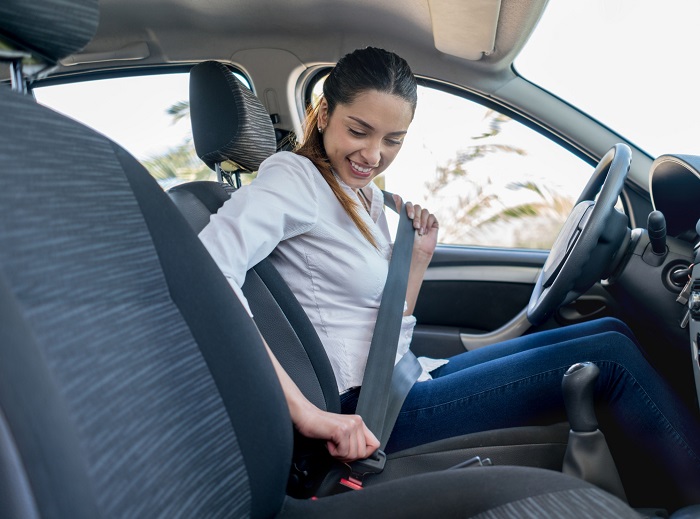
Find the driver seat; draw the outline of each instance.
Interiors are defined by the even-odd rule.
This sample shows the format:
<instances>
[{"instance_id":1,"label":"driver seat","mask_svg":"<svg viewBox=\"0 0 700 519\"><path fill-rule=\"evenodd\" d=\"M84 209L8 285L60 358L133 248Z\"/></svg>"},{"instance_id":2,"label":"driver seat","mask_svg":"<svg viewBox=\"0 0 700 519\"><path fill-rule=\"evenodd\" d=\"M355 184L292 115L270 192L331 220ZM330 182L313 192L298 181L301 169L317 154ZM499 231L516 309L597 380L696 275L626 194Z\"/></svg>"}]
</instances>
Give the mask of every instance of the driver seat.
<instances>
[{"instance_id":1,"label":"driver seat","mask_svg":"<svg viewBox=\"0 0 700 519\"><path fill-rule=\"evenodd\" d=\"M423 475L317 500L298 500L284 496L291 455L292 426L281 387L253 323L184 218L143 167L123 149L105 137L38 104L30 96L4 89L0 90L0 300L0 518L191 517L426 517L521 516L534 509L557 517L637 517L636 513L616 498L581 481L549 471L514 467L495 467ZM98 12L96 0L6 0L0 4L0 32L12 48L53 64L83 47L97 28Z\"/></svg>"},{"instance_id":2,"label":"driver seat","mask_svg":"<svg viewBox=\"0 0 700 519\"><path fill-rule=\"evenodd\" d=\"M219 62L210 61L197 64L190 72L190 106L194 144L199 156L212 170L225 161L236 163L245 171L256 171L263 160L275 151L275 136L270 118L259 100L235 76L229 67ZM265 259L248 271L243 289L259 329L280 362L308 399L320 408L333 412L341 412L336 380L321 341L298 301L269 259ZM445 439L388 455L386 467L382 473L366 478L366 484L373 484L413 474L446 469L475 456L488 457L496 465L519 465L561 470L569 432L568 423L550 426L526 427L481 432ZM225 183L198 181L178 185L168 191L171 198L186 217L197 234L208 224L210 216L228 199L235 188ZM315 450L305 438L296 437L297 455L295 466L301 464L292 476L295 480L313 469L304 465L327 450L322 445ZM302 456L302 452L311 451L311 457ZM327 464L317 460L322 470Z\"/></svg>"}]
</instances>

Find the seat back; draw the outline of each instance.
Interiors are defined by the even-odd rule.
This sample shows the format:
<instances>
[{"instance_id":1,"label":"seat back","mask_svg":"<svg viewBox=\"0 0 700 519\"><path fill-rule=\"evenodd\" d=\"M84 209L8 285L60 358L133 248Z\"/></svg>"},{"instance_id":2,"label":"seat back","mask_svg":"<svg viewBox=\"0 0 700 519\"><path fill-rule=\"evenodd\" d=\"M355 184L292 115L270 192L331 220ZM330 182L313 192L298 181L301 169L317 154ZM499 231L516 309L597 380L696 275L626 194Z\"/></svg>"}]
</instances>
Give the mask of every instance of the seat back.
<instances>
[{"instance_id":1,"label":"seat back","mask_svg":"<svg viewBox=\"0 0 700 519\"><path fill-rule=\"evenodd\" d=\"M190 101L194 143L198 154L210 167L226 162L238 164L244 171L254 171L275 149L275 137L269 116L260 102L234 75L230 68L218 62L204 62L192 68L190 79ZM340 405L336 380L329 361L319 337L298 301L271 262L266 258L247 273L243 291L250 304L257 326L282 365L308 399L322 409L339 413ZM230 197L231 187L218 182L192 182L173 187L168 193L198 234L208 222L210 217ZM230 109L229 117L222 116L225 112L222 107Z\"/></svg>"},{"instance_id":2,"label":"seat back","mask_svg":"<svg viewBox=\"0 0 700 519\"><path fill-rule=\"evenodd\" d=\"M281 509L291 457L292 427L283 394L255 327L187 222L143 167L125 151L106 138L35 103L32 98L2 89L0 96L0 390L0 517L48 517L273 516ZM79 49L73 35L95 32L97 6L94 0L5 0L0 6L0 33L24 49L40 49L42 56L57 60ZM64 27L61 12L76 13ZM16 28L37 27L34 34Z\"/></svg>"}]
</instances>

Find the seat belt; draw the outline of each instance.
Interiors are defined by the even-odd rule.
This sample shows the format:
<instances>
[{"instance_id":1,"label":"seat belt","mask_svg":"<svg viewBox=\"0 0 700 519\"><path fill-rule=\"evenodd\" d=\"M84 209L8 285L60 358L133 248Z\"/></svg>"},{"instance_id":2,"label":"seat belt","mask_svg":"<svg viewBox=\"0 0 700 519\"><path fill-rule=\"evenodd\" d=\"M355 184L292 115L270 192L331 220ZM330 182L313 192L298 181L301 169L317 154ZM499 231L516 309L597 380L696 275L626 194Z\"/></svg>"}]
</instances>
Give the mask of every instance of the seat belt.
<instances>
[{"instance_id":1,"label":"seat belt","mask_svg":"<svg viewBox=\"0 0 700 519\"><path fill-rule=\"evenodd\" d=\"M382 472L386 457L383 452L406 396L422 372L422 368L413 353L409 350L395 366L395 361L400 334L415 233L413 223L402 206L400 210L395 210L395 203L391 193L384 192L384 204L399 214L399 223L390 261L388 274L377 317L357 406L356 413L362 417L366 425L380 441L380 449L369 458L350 464L354 475Z\"/></svg>"}]
</instances>

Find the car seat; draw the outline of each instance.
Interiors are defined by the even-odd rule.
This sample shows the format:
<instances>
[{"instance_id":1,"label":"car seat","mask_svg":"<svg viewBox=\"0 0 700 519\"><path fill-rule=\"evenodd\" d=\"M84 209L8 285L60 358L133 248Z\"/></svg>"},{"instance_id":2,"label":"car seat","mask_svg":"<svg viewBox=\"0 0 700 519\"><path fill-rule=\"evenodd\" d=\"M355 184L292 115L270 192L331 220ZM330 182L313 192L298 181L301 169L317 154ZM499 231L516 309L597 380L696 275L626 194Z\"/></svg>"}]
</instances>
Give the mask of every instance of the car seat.
<instances>
[{"instance_id":1,"label":"car seat","mask_svg":"<svg viewBox=\"0 0 700 519\"><path fill-rule=\"evenodd\" d=\"M34 102L33 98L3 87L0 91L0 401L0 518L190 517L419 517L522 516L532 510L556 517L637 517L624 503L593 486L551 471L513 467L456 470L417 476L317 500L299 500L284 496L292 449L292 426L282 392L257 330L183 216L142 166L111 140ZM5 0L0 6L0 33L17 81L23 52L50 64L82 48L97 28L98 12L96 0Z\"/></svg>"}]
</instances>

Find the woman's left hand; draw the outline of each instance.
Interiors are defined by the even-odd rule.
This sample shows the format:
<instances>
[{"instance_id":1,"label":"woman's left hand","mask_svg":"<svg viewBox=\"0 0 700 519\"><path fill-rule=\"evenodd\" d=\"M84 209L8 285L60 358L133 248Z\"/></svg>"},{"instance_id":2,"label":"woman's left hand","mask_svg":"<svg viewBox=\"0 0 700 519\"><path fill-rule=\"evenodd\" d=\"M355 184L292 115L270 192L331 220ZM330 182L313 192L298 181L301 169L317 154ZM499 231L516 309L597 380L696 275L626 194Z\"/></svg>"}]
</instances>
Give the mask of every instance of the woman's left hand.
<instances>
[{"instance_id":1,"label":"woman's left hand","mask_svg":"<svg viewBox=\"0 0 700 519\"><path fill-rule=\"evenodd\" d=\"M406 295L406 306L403 315L409 315L413 313L426 270L429 265L436 247L439 225L436 217L427 209L423 208L419 205L406 202L405 207L406 213L413 222L413 226L416 231L414 241ZM401 210L402 199L397 195L393 195L397 209Z\"/></svg>"},{"instance_id":2,"label":"woman's left hand","mask_svg":"<svg viewBox=\"0 0 700 519\"><path fill-rule=\"evenodd\" d=\"M437 243L437 238L439 226L437 218L429 210L411 202L406 202L406 208L407 214L413 221L413 225L417 232L414 243L414 254L418 253L427 256L428 258L432 257L434 251Z\"/></svg>"}]
</instances>

